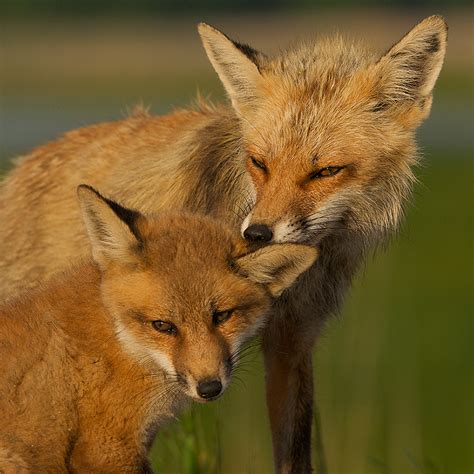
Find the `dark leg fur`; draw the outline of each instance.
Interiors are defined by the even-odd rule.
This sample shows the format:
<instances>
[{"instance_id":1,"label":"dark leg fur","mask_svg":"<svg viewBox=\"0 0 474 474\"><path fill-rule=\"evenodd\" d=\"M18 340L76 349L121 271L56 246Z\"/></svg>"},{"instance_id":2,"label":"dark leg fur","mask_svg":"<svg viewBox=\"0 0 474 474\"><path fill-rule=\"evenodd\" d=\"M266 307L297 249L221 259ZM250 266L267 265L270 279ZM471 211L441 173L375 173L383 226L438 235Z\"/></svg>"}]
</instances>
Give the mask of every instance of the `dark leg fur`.
<instances>
[{"instance_id":1,"label":"dark leg fur","mask_svg":"<svg viewBox=\"0 0 474 474\"><path fill-rule=\"evenodd\" d=\"M273 439L275 469L278 474L303 474L312 472L311 461L311 434L313 411L313 389L311 356L312 352L312 344L308 344L307 339L300 338L287 327L274 330L270 327L265 334L263 344L266 371L267 393L267 400Z\"/></svg>"}]
</instances>

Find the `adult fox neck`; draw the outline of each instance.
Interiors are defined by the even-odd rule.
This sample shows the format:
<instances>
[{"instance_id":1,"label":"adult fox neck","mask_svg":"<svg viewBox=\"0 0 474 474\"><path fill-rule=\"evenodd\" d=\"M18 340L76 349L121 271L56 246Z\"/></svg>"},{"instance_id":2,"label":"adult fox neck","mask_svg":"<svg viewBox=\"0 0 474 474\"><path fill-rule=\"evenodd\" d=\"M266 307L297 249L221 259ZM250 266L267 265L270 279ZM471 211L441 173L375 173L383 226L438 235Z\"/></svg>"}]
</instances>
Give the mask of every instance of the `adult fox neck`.
<instances>
[{"instance_id":1,"label":"adult fox neck","mask_svg":"<svg viewBox=\"0 0 474 474\"><path fill-rule=\"evenodd\" d=\"M188 211L208 214L216 218L224 220L227 224L235 226L237 232L245 216L245 211L249 206L250 196L249 189L250 183L245 171L245 161L247 156L242 143L241 120L230 106L221 106L216 109L203 111L211 117L203 127L197 130L189 143L185 161L181 165L181 172L188 189L183 205Z\"/></svg>"},{"instance_id":2,"label":"adult fox neck","mask_svg":"<svg viewBox=\"0 0 474 474\"><path fill-rule=\"evenodd\" d=\"M319 271L319 276L316 288L318 295L317 301L321 303L321 312L324 320L332 313L338 312L342 306L344 298L353 278L363 261L367 250L364 245L363 239L357 233L348 231L342 231L340 233L326 237L321 243L320 248L320 257L315 265Z\"/></svg>"}]
</instances>

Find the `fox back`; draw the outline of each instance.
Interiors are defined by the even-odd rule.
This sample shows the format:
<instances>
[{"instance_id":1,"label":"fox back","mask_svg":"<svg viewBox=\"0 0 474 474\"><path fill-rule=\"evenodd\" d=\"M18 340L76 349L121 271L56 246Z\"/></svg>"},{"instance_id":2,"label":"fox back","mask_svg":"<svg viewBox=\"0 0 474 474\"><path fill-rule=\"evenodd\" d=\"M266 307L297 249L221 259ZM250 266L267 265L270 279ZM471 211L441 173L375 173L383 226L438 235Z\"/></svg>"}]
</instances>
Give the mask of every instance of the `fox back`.
<instances>
[{"instance_id":1,"label":"fox back","mask_svg":"<svg viewBox=\"0 0 474 474\"><path fill-rule=\"evenodd\" d=\"M82 210L91 243L94 260L56 277L52 282L28 293L0 309L0 410L2 417L0 440L0 471L9 473L19 466L38 472L64 472L71 470L85 472L143 472L149 468L146 454L159 426L177 413L188 400L207 402L219 397L228 385L242 346L264 324L273 298L293 283L296 278L314 262L317 253L310 247L292 244L278 245L251 253L242 240L210 218L179 214L147 217L102 197L91 188L81 187L79 191Z\"/></svg>"}]
</instances>

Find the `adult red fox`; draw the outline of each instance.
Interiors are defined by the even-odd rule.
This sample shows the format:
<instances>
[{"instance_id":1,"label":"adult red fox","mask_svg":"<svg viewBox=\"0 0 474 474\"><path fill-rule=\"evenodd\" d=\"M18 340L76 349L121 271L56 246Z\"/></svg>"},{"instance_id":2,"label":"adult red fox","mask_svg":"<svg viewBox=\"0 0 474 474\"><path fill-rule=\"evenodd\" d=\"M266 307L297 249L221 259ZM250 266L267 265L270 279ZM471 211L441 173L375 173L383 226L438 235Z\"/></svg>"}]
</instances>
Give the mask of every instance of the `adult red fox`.
<instances>
[{"instance_id":1,"label":"adult red fox","mask_svg":"<svg viewBox=\"0 0 474 474\"><path fill-rule=\"evenodd\" d=\"M90 188L81 186L78 194L92 247L93 261L86 262L0 308L0 472L6 474L22 472L84 472L135 473L152 472L146 456L157 429L189 400L208 401L218 398L227 387L242 344L262 326L271 307L272 298L278 295L315 261L316 251L313 247L296 244L278 244L250 252L243 240L212 218L182 214L172 214L147 217L102 197Z\"/></svg>"},{"instance_id":2,"label":"adult red fox","mask_svg":"<svg viewBox=\"0 0 474 474\"><path fill-rule=\"evenodd\" d=\"M423 20L383 55L337 37L298 46L272 58L232 40L208 25L200 24L199 30L207 53L233 104L214 107L206 104L157 118L141 111L124 120L76 130L22 158L5 179L0 190L1 295L5 297L21 287L34 285L90 252L74 196L76 185L86 181L141 211L181 208L207 213L230 223L252 242L305 242L320 247L320 259L274 306L274 314L263 336L268 403L277 472L310 472L312 381L311 355L315 340L328 316L338 310L352 278L367 253L396 230L414 180L411 168L419 161L414 132L430 112L433 88L443 63L448 30L442 16L432 16Z\"/></svg>"}]
</instances>

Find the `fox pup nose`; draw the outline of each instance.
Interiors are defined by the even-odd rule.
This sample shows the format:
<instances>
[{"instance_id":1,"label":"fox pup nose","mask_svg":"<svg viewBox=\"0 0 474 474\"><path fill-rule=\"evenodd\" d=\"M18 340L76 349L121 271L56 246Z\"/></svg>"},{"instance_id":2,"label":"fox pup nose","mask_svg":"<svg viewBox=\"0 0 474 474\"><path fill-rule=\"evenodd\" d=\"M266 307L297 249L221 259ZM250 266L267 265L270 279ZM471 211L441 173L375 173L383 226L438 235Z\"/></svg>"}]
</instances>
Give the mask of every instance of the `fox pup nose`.
<instances>
[{"instance_id":1,"label":"fox pup nose","mask_svg":"<svg viewBox=\"0 0 474 474\"><path fill-rule=\"evenodd\" d=\"M220 394L222 390L222 383L218 380L204 380L199 382L197 387L197 391L200 397L206 399L214 398Z\"/></svg>"},{"instance_id":2,"label":"fox pup nose","mask_svg":"<svg viewBox=\"0 0 474 474\"><path fill-rule=\"evenodd\" d=\"M271 229L267 225L261 224L251 224L244 232L244 238L250 241L255 241L270 242L273 236Z\"/></svg>"}]
</instances>

